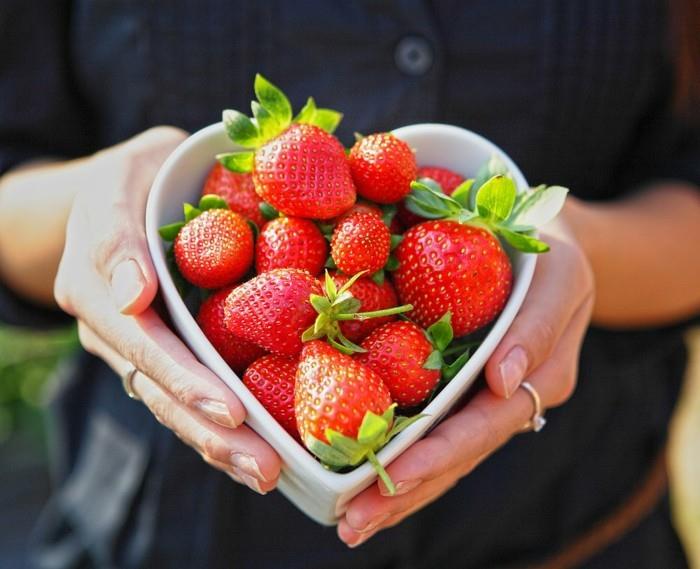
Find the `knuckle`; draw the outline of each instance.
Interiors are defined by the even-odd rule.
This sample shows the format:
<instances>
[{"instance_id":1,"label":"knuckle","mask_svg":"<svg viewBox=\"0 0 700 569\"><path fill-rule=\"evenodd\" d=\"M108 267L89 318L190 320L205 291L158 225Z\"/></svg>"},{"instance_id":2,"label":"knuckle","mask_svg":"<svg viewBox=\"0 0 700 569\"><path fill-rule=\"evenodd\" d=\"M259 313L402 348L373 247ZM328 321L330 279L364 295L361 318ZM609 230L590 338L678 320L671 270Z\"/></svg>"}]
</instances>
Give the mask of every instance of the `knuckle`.
<instances>
[{"instance_id":1,"label":"knuckle","mask_svg":"<svg viewBox=\"0 0 700 569\"><path fill-rule=\"evenodd\" d=\"M187 406L191 406L198 399L196 387L192 383L183 373L174 369L168 375L173 378L169 381L167 386L172 395L180 402Z\"/></svg>"},{"instance_id":2,"label":"knuckle","mask_svg":"<svg viewBox=\"0 0 700 569\"><path fill-rule=\"evenodd\" d=\"M173 408L171 404L164 400L156 400L148 402L148 406L154 416L159 423L171 429L179 436L181 435L178 431L177 426L173 424Z\"/></svg>"},{"instance_id":3,"label":"knuckle","mask_svg":"<svg viewBox=\"0 0 700 569\"><path fill-rule=\"evenodd\" d=\"M92 259L96 267L102 271L106 276L110 276L112 270L117 263L124 258L126 247L131 239L127 234L118 228L113 228L108 231L95 242L92 253Z\"/></svg>"}]
</instances>

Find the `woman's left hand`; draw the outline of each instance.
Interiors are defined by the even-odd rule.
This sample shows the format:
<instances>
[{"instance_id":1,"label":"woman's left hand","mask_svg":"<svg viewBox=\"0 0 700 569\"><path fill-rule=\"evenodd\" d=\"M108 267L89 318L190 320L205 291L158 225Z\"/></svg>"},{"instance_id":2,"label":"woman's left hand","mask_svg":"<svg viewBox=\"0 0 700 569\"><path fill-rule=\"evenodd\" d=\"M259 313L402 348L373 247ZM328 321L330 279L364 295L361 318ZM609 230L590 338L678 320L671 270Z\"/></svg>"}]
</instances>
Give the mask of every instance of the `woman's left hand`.
<instances>
[{"instance_id":1,"label":"woman's left hand","mask_svg":"<svg viewBox=\"0 0 700 569\"><path fill-rule=\"evenodd\" d=\"M397 495L389 496L381 480L353 499L338 526L338 536L350 547L358 546L383 529L393 526L438 498L476 467L479 463L521 431L533 414L533 401L525 389L517 389L525 378L539 394L544 408L562 405L571 395L575 387L580 349L593 307L594 287L592 272L586 255L563 221L557 221L542 231L542 238L550 244L551 251L539 257L533 281L518 316L487 363L485 371L488 388L477 394L465 407L438 426L397 458L387 469L397 488Z\"/></svg>"}]
</instances>

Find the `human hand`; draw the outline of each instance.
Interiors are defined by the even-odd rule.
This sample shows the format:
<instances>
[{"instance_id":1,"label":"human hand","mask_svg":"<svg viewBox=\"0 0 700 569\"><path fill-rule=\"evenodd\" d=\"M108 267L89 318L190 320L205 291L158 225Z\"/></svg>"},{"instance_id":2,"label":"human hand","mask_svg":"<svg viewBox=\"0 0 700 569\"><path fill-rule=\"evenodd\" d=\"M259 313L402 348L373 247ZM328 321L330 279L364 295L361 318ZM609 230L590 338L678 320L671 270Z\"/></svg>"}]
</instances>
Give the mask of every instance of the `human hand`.
<instances>
[{"instance_id":1,"label":"human hand","mask_svg":"<svg viewBox=\"0 0 700 569\"><path fill-rule=\"evenodd\" d=\"M561 405L572 395L576 382L580 347L590 319L594 294L593 276L586 256L564 222L551 223L541 234L552 250L539 257L533 281L519 314L486 365L485 372L488 388L480 392L461 410L440 424L425 437L412 446L386 468L397 488L397 495L389 496L383 483L379 481L352 500L338 527L338 537L351 547L359 545L383 529L393 526L438 498L523 428L533 414L533 400L524 389L517 389L525 377L537 391L545 408Z\"/></svg>"},{"instance_id":2,"label":"human hand","mask_svg":"<svg viewBox=\"0 0 700 569\"><path fill-rule=\"evenodd\" d=\"M158 126L119 145L106 150L85 161L85 179L90 181L76 196L67 225L66 244L55 283L55 297L60 307L77 318L81 343L90 352L102 358L123 378L134 366L137 370L131 383L135 396L146 404L156 418L201 455L204 460L260 494L275 488L281 461L271 447L243 423L246 413L242 404L220 379L199 362L150 306L157 291L157 277L147 249L144 225L146 201L151 184L162 162L187 135L181 130Z\"/></svg>"}]
</instances>

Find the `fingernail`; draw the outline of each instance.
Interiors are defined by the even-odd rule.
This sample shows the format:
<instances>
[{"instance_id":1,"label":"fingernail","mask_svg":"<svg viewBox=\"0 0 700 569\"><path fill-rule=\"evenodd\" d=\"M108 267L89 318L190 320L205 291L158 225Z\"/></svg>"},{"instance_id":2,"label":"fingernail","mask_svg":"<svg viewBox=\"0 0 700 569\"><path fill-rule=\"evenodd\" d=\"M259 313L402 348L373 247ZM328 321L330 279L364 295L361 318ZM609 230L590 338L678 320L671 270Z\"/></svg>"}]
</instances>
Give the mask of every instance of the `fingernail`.
<instances>
[{"instance_id":1,"label":"fingernail","mask_svg":"<svg viewBox=\"0 0 700 569\"><path fill-rule=\"evenodd\" d=\"M226 404L220 401L209 399L201 399L195 403L196 407L212 421L223 427L231 428L235 428L238 426L234 420Z\"/></svg>"},{"instance_id":2,"label":"fingernail","mask_svg":"<svg viewBox=\"0 0 700 569\"><path fill-rule=\"evenodd\" d=\"M227 473L233 480L237 482L245 485L252 490L257 493L261 495L266 495L267 492L262 490L259 481L255 478L235 468L234 468L232 472Z\"/></svg>"},{"instance_id":3,"label":"fingernail","mask_svg":"<svg viewBox=\"0 0 700 569\"><path fill-rule=\"evenodd\" d=\"M422 482L422 479L411 480L401 481L395 484L396 492L392 495L395 496L402 495L407 493L419 486ZM392 496L385 487L380 487L380 495L388 497Z\"/></svg>"},{"instance_id":4,"label":"fingernail","mask_svg":"<svg viewBox=\"0 0 700 569\"><path fill-rule=\"evenodd\" d=\"M360 546L361 545L371 537L371 534L363 534L358 537L358 538L356 542L352 543L347 543L348 547L353 548L353 549Z\"/></svg>"},{"instance_id":5,"label":"fingernail","mask_svg":"<svg viewBox=\"0 0 700 569\"><path fill-rule=\"evenodd\" d=\"M508 353L499 365L499 369L504 390L505 396L508 399L513 394L520 384L524 377L528 364L526 351L520 346L514 346Z\"/></svg>"},{"instance_id":6,"label":"fingernail","mask_svg":"<svg viewBox=\"0 0 700 569\"><path fill-rule=\"evenodd\" d=\"M145 278L137 262L133 259L129 259L117 265L113 271L111 279L111 286L114 300L119 310L123 312L129 308L141 295L145 287Z\"/></svg>"},{"instance_id":7,"label":"fingernail","mask_svg":"<svg viewBox=\"0 0 700 569\"><path fill-rule=\"evenodd\" d=\"M384 513L379 515L374 518L362 529L356 531L362 534L366 534L375 530L380 525L390 517L390 513Z\"/></svg>"},{"instance_id":8,"label":"fingernail","mask_svg":"<svg viewBox=\"0 0 700 569\"><path fill-rule=\"evenodd\" d=\"M268 481L262 473L257 462L253 456L240 452L233 452L231 455L230 460L234 467L243 472L263 482Z\"/></svg>"}]
</instances>

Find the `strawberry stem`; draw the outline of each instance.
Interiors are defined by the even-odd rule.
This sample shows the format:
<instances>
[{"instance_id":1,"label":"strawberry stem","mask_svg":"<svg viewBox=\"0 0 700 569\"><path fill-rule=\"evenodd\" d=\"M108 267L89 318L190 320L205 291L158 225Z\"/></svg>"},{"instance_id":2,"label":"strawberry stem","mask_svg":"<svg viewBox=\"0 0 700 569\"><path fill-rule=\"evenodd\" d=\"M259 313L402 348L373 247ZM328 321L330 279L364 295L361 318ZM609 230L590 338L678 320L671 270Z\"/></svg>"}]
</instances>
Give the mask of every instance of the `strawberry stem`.
<instances>
[{"instance_id":1,"label":"strawberry stem","mask_svg":"<svg viewBox=\"0 0 700 569\"><path fill-rule=\"evenodd\" d=\"M367 454L367 458L381 479L384 483L388 491L391 496L395 495L396 491L396 487L388 474L384 468L378 460L376 456L372 450L368 450Z\"/></svg>"},{"instance_id":2,"label":"strawberry stem","mask_svg":"<svg viewBox=\"0 0 700 569\"><path fill-rule=\"evenodd\" d=\"M335 320L358 320L362 321L374 318L387 316L404 313L412 310L414 306L409 304L396 307L389 308L381 310L366 312L347 314L342 313L334 316Z\"/></svg>"}]
</instances>

